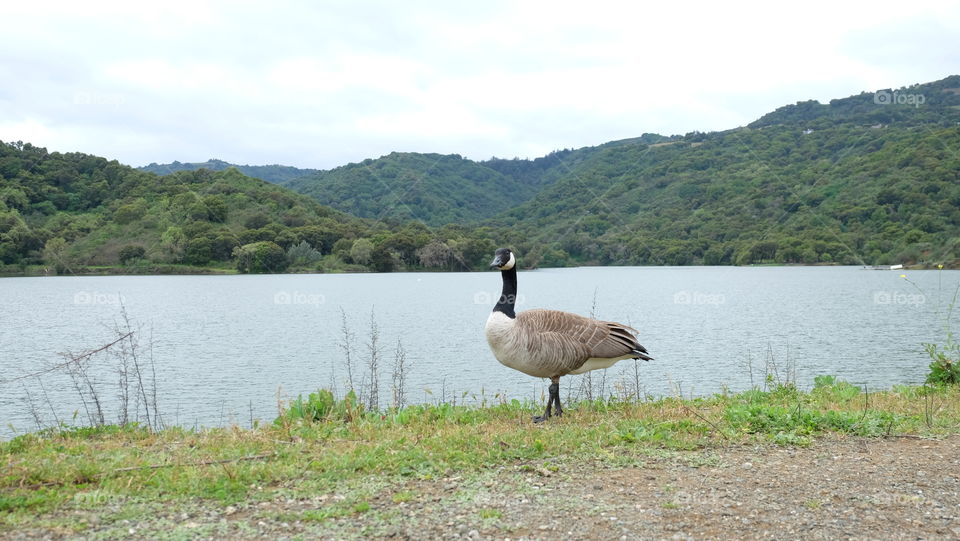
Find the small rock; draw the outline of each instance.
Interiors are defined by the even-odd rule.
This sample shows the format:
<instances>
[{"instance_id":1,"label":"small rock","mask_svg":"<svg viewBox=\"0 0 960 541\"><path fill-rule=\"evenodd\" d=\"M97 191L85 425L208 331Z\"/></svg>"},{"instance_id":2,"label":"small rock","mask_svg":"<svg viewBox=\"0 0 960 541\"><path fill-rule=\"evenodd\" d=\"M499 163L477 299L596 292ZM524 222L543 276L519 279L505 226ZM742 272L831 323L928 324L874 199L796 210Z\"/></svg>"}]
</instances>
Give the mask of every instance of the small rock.
<instances>
[{"instance_id":1,"label":"small rock","mask_svg":"<svg viewBox=\"0 0 960 541\"><path fill-rule=\"evenodd\" d=\"M474 529L468 532L468 537L472 539L477 538L478 538L480 534L479 534L478 530Z\"/></svg>"},{"instance_id":2,"label":"small rock","mask_svg":"<svg viewBox=\"0 0 960 541\"><path fill-rule=\"evenodd\" d=\"M754 465L750 462L746 462L742 464L742 468L745 469L751 469L753 466Z\"/></svg>"}]
</instances>

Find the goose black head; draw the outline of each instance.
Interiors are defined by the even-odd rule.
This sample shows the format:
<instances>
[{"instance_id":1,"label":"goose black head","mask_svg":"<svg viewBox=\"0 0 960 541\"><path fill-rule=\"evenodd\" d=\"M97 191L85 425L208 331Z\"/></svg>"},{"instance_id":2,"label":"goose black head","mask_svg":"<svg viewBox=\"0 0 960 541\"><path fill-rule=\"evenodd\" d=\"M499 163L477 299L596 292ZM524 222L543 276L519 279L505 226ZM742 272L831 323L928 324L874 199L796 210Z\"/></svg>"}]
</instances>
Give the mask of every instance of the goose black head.
<instances>
[{"instance_id":1,"label":"goose black head","mask_svg":"<svg viewBox=\"0 0 960 541\"><path fill-rule=\"evenodd\" d=\"M495 257L491 263L490 267L499 269L500 270L509 270L515 267L516 261L515 257L511 250L507 248L501 248L495 251Z\"/></svg>"}]
</instances>

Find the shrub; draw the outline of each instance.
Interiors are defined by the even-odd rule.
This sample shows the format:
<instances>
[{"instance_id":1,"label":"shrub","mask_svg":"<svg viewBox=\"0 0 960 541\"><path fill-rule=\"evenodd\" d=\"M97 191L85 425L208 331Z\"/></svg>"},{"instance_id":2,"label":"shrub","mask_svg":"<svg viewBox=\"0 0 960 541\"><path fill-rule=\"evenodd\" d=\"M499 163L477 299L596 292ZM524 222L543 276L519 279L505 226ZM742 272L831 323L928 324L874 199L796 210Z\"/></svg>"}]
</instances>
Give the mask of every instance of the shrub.
<instances>
[{"instance_id":1,"label":"shrub","mask_svg":"<svg viewBox=\"0 0 960 541\"><path fill-rule=\"evenodd\" d=\"M811 394L818 397L823 397L832 400L842 402L850 401L860 395L861 390L856 386L830 375L822 375L814 377L814 388Z\"/></svg>"},{"instance_id":2,"label":"shrub","mask_svg":"<svg viewBox=\"0 0 960 541\"><path fill-rule=\"evenodd\" d=\"M189 240L186 245L185 254L185 262L195 265L204 265L209 263L213 257L213 243L208 237L198 237Z\"/></svg>"},{"instance_id":3,"label":"shrub","mask_svg":"<svg viewBox=\"0 0 960 541\"><path fill-rule=\"evenodd\" d=\"M957 361L959 345L948 341L948 345L941 349L935 344L928 343L924 344L924 348L933 361L929 364L930 371L926 379L926 383L944 385L955 385L960 384L960 365Z\"/></svg>"},{"instance_id":4,"label":"shrub","mask_svg":"<svg viewBox=\"0 0 960 541\"><path fill-rule=\"evenodd\" d=\"M287 258L292 265L311 265L321 260L323 256L319 251L314 248L306 241L301 242L288 248L287 253Z\"/></svg>"},{"instance_id":5,"label":"shrub","mask_svg":"<svg viewBox=\"0 0 960 541\"><path fill-rule=\"evenodd\" d=\"M131 223L141 219L147 214L147 203L141 199L129 204L122 205L114 212L114 221L119 224L123 225Z\"/></svg>"},{"instance_id":6,"label":"shrub","mask_svg":"<svg viewBox=\"0 0 960 541\"><path fill-rule=\"evenodd\" d=\"M266 241L261 241L244 245L234 249L234 255L237 261L237 269L244 273L258 273L281 272L286 269L288 262L284 250L274 242Z\"/></svg>"},{"instance_id":7,"label":"shrub","mask_svg":"<svg viewBox=\"0 0 960 541\"><path fill-rule=\"evenodd\" d=\"M350 422L363 413L363 406L357 400L355 393L351 391L341 400L337 401L331 391L325 389L321 389L316 392L309 394L306 400L301 395L291 402L285 411L274 421L274 425L281 426L295 421L314 422L328 420L334 420Z\"/></svg>"},{"instance_id":8,"label":"shrub","mask_svg":"<svg viewBox=\"0 0 960 541\"><path fill-rule=\"evenodd\" d=\"M145 257L145 247L138 245L126 245L120 249L118 256L121 264L126 265L136 262Z\"/></svg>"}]
</instances>

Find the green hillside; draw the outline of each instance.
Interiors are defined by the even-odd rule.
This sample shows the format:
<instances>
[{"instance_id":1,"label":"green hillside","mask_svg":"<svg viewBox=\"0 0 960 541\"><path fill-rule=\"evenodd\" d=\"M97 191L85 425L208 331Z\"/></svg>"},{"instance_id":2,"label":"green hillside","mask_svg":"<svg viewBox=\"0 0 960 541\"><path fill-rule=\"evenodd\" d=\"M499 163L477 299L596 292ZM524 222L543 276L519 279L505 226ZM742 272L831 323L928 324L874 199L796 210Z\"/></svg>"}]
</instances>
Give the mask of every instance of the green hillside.
<instances>
[{"instance_id":1,"label":"green hillside","mask_svg":"<svg viewBox=\"0 0 960 541\"><path fill-rule=\"evenodd\" d=\"M955 260L960 256L960 79L956 76L935 83L898 90L898 95L923 95L924 104L877 104L872 93L819 104L811 101L784 107L743 128L708 134L694 133L669 141L651 144L636 142L600 149L581 162L569 165L569 173L545 188L531 200L499 216L495 222L511 231L515 244L547 265L578 263L615 264L672 264L822 263L871 264Z\"/></svg>"},{"instance_id":2,"label":"green hillside","mask_svg":"<svg viewBox=\"0 0 960 541\"><path fill-rule=\"evenodd\" d=\"M18 268L44 264L49 272L79 272L91 266L151 264L148 269L158 269L157 265L232 266L236 260L235 248L267 241L285 250L304 240L322 255L330 252L337 240L370 233L366 224L278 186L245 176L235 169L218 172L208 170L184 171L165 176L144 172L98 157L77 153L52 153L28 143L0 143L0 265ZM288 266L283 264L264 270L282 270ZM175 268L160 271L179 272Z\"/></svg>"},{"instance_id":3,"label":"green hillside","mask_svg":"<svg viewBox=\"0 0 960 541\"><path fill-rule=\"evenodd\" d=\"M302 169L290 166L278 165L238 165L215 159L210 159L205 162L183 163L176 161L166 164L153 163L139 168L140 170L155 173L161 175L165 175L183 171L193 171L201 169L207 169L213 171L223 171L231 168L235 168L245 175L274 183L282 183L306 175L316 173L317 169Z\"/></svg>"},{"instance_id":4,"label":"green hillside","mask_svg":"<svg viewBox=\"0 0 960 541\"><path fill-rule=\"evenodd\" d=\"M330 271L380 271L433 269L456 270L484 268L495 246L491 230L452 225L431 229L419 222L391 224L352 217L278 185L245 176L234 167L225 171L191 170L160 176L87 154L51 152L28 143L0 143L0 274L140 273Z\"/></svg>"},{"instance_id":5,"label":"green hillside","mask_svg":"<svg viewBox=\"0 0 960 541\"><path fill-rule=\"evenodd\" d=\"M51 152L27 143L0 143L0 273L53 272L143 272L353 270L479 269L499 244L517 248L526 265L617 264L686 265L696 264L819 263L870 264L960 262L960 75L932 83L833 100L827 104L809 101L783 107L740 129L666 137L654 134L572 150L560 150L538 159L491 159L480 163L454 155L397 153L275 184L246 176L237 168L185 170L162 176L86 154Z\"/></svg>"},{"instance_id":6,"label":"green hillside","mask_svg":"<svg viewBox=\"0 0 960 541\"><path fill-rule=\"evenodd\" d=\"M309 195L324 204L360 217L397 222L416 220L434 226L452 223L475 223L489 218L532 197L537 191L539 177L531 179L514 178L486 165L455 155L404 153L395 152L377 159L371 159L292 180L284 185L296 191Z\"/></svg>"}]
</instances>

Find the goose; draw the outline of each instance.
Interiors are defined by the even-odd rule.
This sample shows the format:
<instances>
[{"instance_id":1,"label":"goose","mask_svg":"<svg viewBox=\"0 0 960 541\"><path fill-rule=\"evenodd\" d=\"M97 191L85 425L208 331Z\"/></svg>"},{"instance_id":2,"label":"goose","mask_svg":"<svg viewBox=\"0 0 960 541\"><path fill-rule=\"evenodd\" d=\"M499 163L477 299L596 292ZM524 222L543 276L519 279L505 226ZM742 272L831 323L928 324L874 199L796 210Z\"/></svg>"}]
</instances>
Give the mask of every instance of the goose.
<instances>
[{"instance_id":1,"label":"goose","mask_svg":"<svg viewBox=\"0 0 960 541\"><path fill-rule=\"evenodd\" d=\"M593 370L607 368L624 359L652 360L647 351L637 340L635 329L619 323L596 320L567 312L543 309L532 309L516 314L514 310L517 291L517 259L509 248L499 248L490 266L501 271L503 286L502 293L486 322L485 333L490 348L497 360L502 364L531 376L550 379L549 394L544 415L532 418L535 423L543 422L553 415L561 416L563 412L559 396L559 378L569 374L580 374Z\"/></svg>"}]
</instances>

